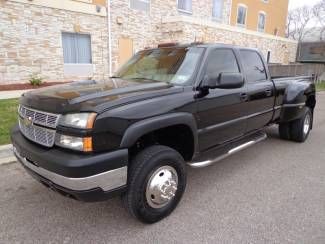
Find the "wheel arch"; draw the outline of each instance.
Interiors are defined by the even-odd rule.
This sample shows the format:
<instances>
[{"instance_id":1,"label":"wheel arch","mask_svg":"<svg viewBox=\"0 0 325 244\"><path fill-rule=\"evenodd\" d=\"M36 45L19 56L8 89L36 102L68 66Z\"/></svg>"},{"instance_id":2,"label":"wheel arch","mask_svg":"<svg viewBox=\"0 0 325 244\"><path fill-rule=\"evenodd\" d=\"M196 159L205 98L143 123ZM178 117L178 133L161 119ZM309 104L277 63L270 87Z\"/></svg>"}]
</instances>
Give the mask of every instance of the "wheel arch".
<instances>
[{"instance_id":1,"label":"wheel arch","mask_svg":"<svg viewBox=\"0 0 325 244\"><path fill-rule=\"evenodd\" d=\"M158 132L167 132L173 129L175 131L186 131L187 135L192 137L192 147L191 158L197 152L198 148L198 144L197 127L196 122L192 114L186 113L171 113L173 114L168 114L150 118L137 122L130 126L125 132L120 145L121 148L131 148L142 138L153 133ZM183 139L189 139L188 137Z\"/></svg>"},{"instance_id":2,"label":"wheel arch","mask_svg":"<svg viewBox=\"0 0 325 244\"><path fill-rule=\"evenodd\" d=\"M311 109L312 113L316 104L316 98L315 94L314 85L310 83L304 82L299 83L297 82L292 82L286 89L281 111L280 120L281 123L289 122L297 119L301 117L304 111L304 107L307 107Z\"/></svg>"}]
</instances>

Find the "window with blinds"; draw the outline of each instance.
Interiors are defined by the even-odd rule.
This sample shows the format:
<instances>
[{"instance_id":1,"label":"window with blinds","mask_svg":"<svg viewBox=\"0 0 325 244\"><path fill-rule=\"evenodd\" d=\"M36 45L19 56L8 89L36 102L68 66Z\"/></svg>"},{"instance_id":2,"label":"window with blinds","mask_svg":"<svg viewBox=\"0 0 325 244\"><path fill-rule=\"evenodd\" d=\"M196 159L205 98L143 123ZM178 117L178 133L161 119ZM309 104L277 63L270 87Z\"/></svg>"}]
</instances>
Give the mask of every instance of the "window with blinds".
<instances>
[{"instance_id":1,"label":"window with blinds","mask_svg":"<svg viewBox=\"0 0 325 244\"><path fill-rule=\"evenodd\" d=\"M62 33L62 43L63 47L64 63L80 64L81 63L88 64L92 63L91 52L91 39L90 35L86 34L72 33L64 33L66 32Z\"/></svg>"},{"instance_id":2,"label":"window with blinds","mask_svg":"<svg viewBox=\"0 0 325 244\"><path fill-rule=\"evenodd\" d=\"M213 0L213 6L212 15L213 19L220 20L222 19L223 10L224 0Z\"/></svg>"},{"instance_id":3,"label":"window with blinds","mask_svg":"<svg viewBox=\"0 0 325 244\"><path fill-rule=\"evenodd\" d=\"M137 10L148 12L149 12L150 8L150 0L130 0L130 8Z\"/></svg>"},{"instance_id":4,"label":"window with blinds","mask_svg":"<svg viewBox=\"0 0 325 244\"><path fill-rule=\"evenodd\" d=\"M178 0L178 10L190 13L192 12L192 0Z\"/></svg>"}]
</instances>

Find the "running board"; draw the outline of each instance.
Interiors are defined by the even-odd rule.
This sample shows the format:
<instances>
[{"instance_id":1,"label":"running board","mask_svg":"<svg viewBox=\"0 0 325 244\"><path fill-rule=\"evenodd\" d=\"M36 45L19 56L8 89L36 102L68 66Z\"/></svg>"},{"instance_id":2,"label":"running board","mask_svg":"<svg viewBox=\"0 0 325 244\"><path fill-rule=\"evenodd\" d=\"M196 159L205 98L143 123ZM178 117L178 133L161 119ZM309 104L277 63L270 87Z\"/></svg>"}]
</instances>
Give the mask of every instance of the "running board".
<instances>
[{"instance_id":1,"label":"running board","mask_svg":"<svg viewBox=\"0 0 325 244\"><path fill-rule=\"evenodd\" d=\"M245 149L258 143L266 139L267 137L266 133L262 132L258 132L258 133L252 136L248 137L244 143L237 145L239 144L234 143L236 146L225 152L216 157L212 157L205 160L199 161L190 162L187 164L191 167L196 168L200 168L205 167L217 162L230 156ZM244 139L240 140L242 142L243 140Z\"/></svg>"}]
</instances>

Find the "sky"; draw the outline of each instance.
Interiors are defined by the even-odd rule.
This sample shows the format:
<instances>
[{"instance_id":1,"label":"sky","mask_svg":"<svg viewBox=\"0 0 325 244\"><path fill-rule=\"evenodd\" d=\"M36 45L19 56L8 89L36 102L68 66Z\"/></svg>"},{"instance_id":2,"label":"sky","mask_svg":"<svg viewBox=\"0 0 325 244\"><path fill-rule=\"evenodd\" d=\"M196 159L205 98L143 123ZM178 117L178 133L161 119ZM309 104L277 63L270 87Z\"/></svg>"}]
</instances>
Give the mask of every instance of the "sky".
<instances>
[{"instance_id":1,"label":"sky","mask_svg":"<svg viewBox=\"0 0 325 244\"><path fill-rule=\"evenodd\" d=\"M289 0L289 9L292 9L306 5L314 5L318 2L320 1L318 0Z\"/></svg>"}]
</instances>

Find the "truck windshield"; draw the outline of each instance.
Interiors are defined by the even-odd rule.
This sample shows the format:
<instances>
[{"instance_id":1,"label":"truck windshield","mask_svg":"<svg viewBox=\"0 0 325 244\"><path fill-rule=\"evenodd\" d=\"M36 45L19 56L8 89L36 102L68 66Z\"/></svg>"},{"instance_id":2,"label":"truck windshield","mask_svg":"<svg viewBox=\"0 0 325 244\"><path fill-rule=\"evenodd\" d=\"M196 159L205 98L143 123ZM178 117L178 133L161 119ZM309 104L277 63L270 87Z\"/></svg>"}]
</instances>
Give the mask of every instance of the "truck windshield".
<instances>
[{"instance_id":1,"label":"truck windshield","mask_svg":"<svg viewBox=\"0 0 325 244\"><path fill-rule=\"evenodd\" d=\"M114 77L126 79L145 80L151 80L159 82L166 82L178 85L184 85L190 82L192 78L201 56L205 48L191 47L173 47L171 48L161 48L141 51L136 54L125 64L121 67Z\"/></svg>"}]
</instances>

